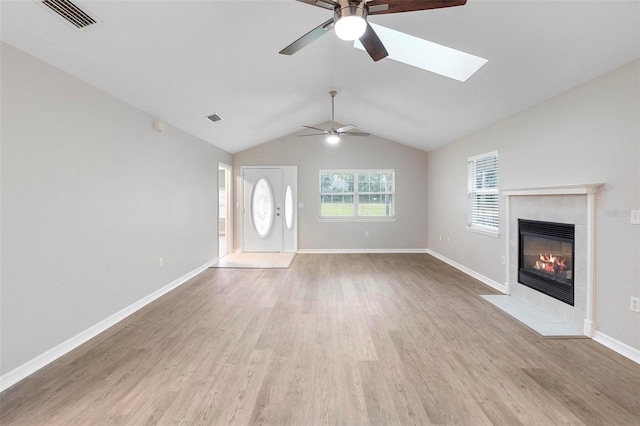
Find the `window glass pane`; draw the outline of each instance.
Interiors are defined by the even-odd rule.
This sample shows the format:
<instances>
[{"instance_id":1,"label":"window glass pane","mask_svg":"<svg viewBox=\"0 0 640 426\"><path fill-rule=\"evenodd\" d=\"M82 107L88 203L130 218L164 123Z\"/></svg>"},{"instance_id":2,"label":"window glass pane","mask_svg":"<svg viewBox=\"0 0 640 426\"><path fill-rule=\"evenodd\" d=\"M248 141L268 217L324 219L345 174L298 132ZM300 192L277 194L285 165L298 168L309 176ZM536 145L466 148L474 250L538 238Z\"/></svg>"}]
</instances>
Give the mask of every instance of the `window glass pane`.
<instances>
[{"instance_id":1,"label":"window glass pane","mask_svg":"<svg viewBox=\"0 0 640 426\"><path fill-rule=\"evenodd\" d=\"M332 217L349 217L354 215L354 204L352 195L321 195L321 216Z\"/></svg>"},{"instance_id":2,"label":"window glass pane","mask_svg":"<svg viewBox=\"0 0 640 426\"><path fill-rule=\"evenodd\" d=\"M346 183L346 192L354 193L354 187L355 183L354 174L350 173L351 174L347 174L344 176L344 180Z\"/></svg>"},{"instance_id":3,"label":"window glass pane","mask_svg":"<svg viewBox=\"0 0 640 426\"><path fill-rule=\"evenodd\" d=\"M330 192L331 185L331 181L325 176L321 182L321 192L323 193Z\"/></svg>"},{"instance_id":4,"label":"window glass pane","mask_svg":"<svg viewBox=\"0 0 640 426\"><path fill-rule=\"evenodd\" d=\"M384 172L380 174L380 191L383 192L392 192L392 174Z\"/></svg>"},{"instance_id":5,"label":"window glass pane","mask_svg":"<svg viewBox=\"0 0 640 426\"><path fill-rule=\"evenodd\" d=\"M347 192L353 192L353 175L341 173L334 175L333 183L332 192L342 193Z\"/></svg>"},{"instance_id":6,"label":"window glass pane","mask_svg":"<svg viewBox=\"0 0 640 426\"><path fill-rule=\"evenodd\" d=\"M370 194L366 195L359 195L359 216L376 217L384 217L393 216L394 214L392 206L392 195Z\"/></svg>"},{"instance_id":7,"label":"window glass pane","mask_svg":"<svg viewBox=\"0 0 640 426\"><path fill-rule=\"evenodd\" d=\"M270 185L266 178L262 177L255 183L252 189L251 200L251 216L254 228L260 238L264 238L270 233L274 218L274 214L273 193Z\"/></svg>"},{"instance_id":8,"label":"window glass pane","mask_svg":"<svg viewBox=\"0 0 640 426\"><path fill-rule=\"evenodd\" d=\"M285 224L288 230L292 230L294 209L293 206L293 198L291 186L287 185L285 193L284 213L285 219Z\"/></svg>"}]
</instances>

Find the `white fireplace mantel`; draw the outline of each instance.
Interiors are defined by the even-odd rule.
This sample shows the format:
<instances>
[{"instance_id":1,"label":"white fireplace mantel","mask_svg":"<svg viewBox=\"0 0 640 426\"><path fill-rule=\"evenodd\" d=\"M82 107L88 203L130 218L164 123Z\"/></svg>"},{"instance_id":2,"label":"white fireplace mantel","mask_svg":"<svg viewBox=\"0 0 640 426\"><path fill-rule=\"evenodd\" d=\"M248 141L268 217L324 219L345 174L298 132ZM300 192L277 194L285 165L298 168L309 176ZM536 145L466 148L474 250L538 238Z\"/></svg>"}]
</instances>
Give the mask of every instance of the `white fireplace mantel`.
<instances>
[{"instance_id":1,"label":"white fireplace mantel","mask_svg":"<svg viewBox=\"0 0 640 426\"><path fill-rule=\"evenodd\" d=\"M503 196L525 196L548 195L580 195L593 194L597 193L598 188L604 184L601 183L592 183L588 184L576 184L566 185L548 186L536 187L514 188L500 190Z\"/></svg>"},{"instance_id":2,"label":"white fireplace mantel","mask_svg":"<svg viewBox=\"0 0 640 426\"><path fill-rule=\"evenodd\" d=\"M598 190L603 184L601 183L590 183L586 184L573 184L552 186L511 188L501 190L501 194L506 197L506 215L507 223L511 222L511 199L515 196L536 196L559 195L587 195L587 293L586 316L584 323L584 333L586 336L593 337L597 328L595 320L595 309L596 305L595 300L596 296L595 291L595 228L596 206L596 197ZM509 225L507 225L506 245L507 243L506 254L507 259L506 282L507 294L510 294L510 252L509 248L510 240L510 236Z\"/></svg>"}]
</instances>

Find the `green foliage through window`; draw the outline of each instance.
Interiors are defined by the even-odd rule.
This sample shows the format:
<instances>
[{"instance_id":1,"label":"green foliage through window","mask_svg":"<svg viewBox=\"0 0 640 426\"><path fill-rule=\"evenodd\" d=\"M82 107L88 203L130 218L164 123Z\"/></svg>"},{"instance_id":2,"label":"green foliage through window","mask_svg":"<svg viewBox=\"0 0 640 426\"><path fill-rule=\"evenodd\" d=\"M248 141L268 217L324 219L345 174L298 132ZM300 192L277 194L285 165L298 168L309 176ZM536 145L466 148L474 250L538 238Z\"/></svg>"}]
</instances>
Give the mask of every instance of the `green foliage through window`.
<instances>
[{"instance_id":1,"label":"green foliage through window","mask_svg":"<svg viewBox=\"0 0 640 426\"><path fill-rule=\"evenodd\" d=\"M321 170L320 177L321 218L354 218L395 217L394 201L395 183L393 170Z\"/></svg>"}]
</instances>

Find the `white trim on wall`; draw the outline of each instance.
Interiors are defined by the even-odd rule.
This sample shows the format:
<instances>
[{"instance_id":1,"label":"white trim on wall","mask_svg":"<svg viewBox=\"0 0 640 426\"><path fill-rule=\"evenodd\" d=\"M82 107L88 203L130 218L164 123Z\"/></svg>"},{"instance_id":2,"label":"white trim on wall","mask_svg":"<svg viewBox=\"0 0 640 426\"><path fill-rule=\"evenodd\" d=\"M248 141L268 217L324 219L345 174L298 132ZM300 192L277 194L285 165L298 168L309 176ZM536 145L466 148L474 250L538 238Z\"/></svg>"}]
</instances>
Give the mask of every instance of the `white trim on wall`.
<instances>
[{"instance_id":1,"label":"white trim on wall","mask_svg":"<svg viewBox=\"0 0 640 426\"><path fill-rule=\"evenodd\" d=\"M384 253L393 254L408 254L419 253L423 254L428 253L428 249L418 248L396 249L371 249L366 248L362 249L299 249L296 253L306 254L354 254L386 254Z\"/></svg>"},{"instance_id":2,"label":"white trim on wall","mask_svg":"<svg viewBox=\"0 0 640 426\"><path fill-rule=\"evenodd\" d=\"M484 284L489 286L496 290L506 294L506 285L497 282L469 268L446 257L441 254L434 251L430 249L427 249L427 253L448 264L453 267L470 276L478 280Z\"/></svg>"},{"instance_id":3,"label":"white trim on wall","mask_svg":"<svg viewBox=\"0 0 640 426\"><path fill-rule=\"evenodd\" d=\"M233 247L234 237L233 233L234 229L234 202L233 198L234 188L233 184L234 178L232 165L219 161L218 166L218 170L224 170L225 174L225 194L226 198L225 203L226 203L225 232L225 238L227 254L233 252ZM218 257L220 257L220 253L218 253ZM219 218L218 219L218 227L219 225Z\"/></svg>"},{"instance_id":4,"label":"white trim on wall","mask_svg":"<svg viewBox=\"0 0 640 426\"><path fill-rule=\"evenodd\" d=\"M639 364L640 364L640 350L634 348L624 343L598 331L595 331L593 338L595 341L614 351L623 356Z\"/></svg>"},{"instance_id":5,"label":"white trim on wall","mask_svg":"<svg viewBox=\"0 0 640 426\"><path fill-rule=\"evenodd\" d=\"M140 309L181 285L219 261L217 258L189 272L163 287L94 325L16 368L8 372L0 377L0 392L5 390L86 342L95 337L99 334L123 320Z\"/></svg>"}]
</instances>

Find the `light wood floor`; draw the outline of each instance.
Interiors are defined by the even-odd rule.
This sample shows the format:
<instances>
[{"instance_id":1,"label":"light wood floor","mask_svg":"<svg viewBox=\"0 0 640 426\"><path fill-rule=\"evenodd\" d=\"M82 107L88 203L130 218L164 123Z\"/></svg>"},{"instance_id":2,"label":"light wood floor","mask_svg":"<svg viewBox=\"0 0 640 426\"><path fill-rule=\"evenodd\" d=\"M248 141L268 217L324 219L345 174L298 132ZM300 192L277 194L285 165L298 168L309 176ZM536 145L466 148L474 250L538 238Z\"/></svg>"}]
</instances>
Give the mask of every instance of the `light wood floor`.
<instances>
[{"instance_id":1,"label":"light wood floor","mask_svg":"<svg viewBox=\"0 0 640 426\"><path fill-rule=\"evenodd\" d=\"M543 339L478 296L495 292L428 255L352 255L298 254L291 269L210 269L81 347L1 394L1 425L80 424L258 424L289 425L336 424L377 424L554 425L559 424L640 425L640 366L591 340Z\"/></svg>"}]
</instances>

